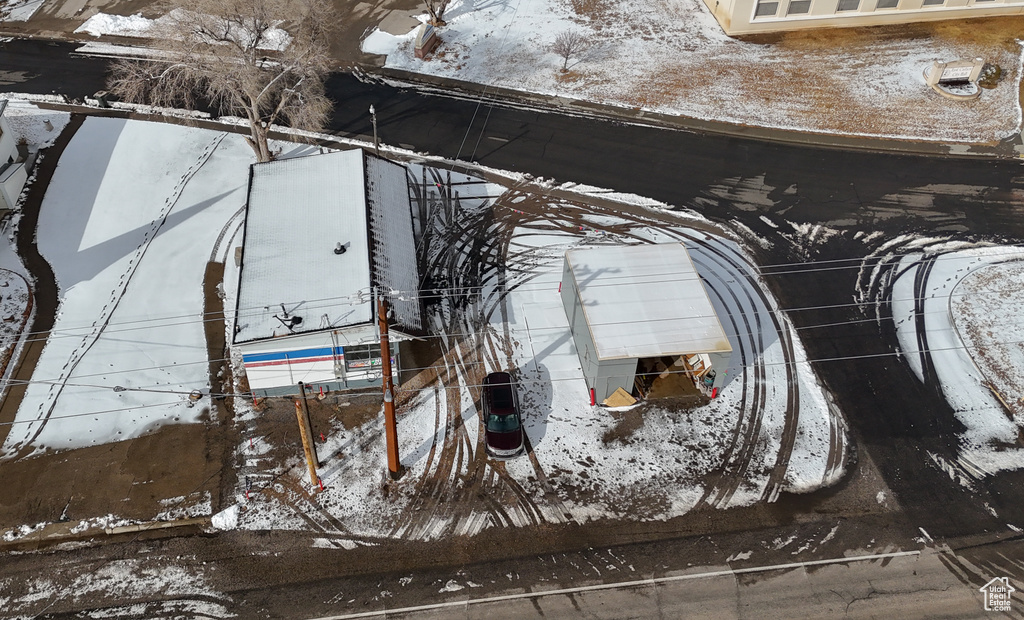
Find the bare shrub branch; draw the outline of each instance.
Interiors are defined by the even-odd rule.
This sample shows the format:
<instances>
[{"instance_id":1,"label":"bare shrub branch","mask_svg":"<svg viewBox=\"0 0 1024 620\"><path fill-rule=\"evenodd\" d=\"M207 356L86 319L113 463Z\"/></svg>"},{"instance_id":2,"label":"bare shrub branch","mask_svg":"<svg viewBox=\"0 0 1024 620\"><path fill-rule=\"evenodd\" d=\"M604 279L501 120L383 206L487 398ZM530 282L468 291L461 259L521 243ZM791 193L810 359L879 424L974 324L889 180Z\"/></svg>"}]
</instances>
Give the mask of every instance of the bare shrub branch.
<instances>
[{"instance_id":1,"label":"bare shrub branch","mask_svg":"<svg viewBox=\"0 0 1024 620\"><path fill-rule=\"evenodd\" d=\"M212 106L221 114L244 117L250 125L250 134L246 139L261 162L273 159L268 144L269 129L275 124L313 131L323 129L333 106L326 96L323 82L330 70L328 43L331 20L329 0L177 0L163 29L155 35L165 55L165 60L120 60L113 64L107 88L127 102L193 109L200 100Z\"/></svg>"},{"instance_id":2,"label":"bare shrub branch","mask_svg":"<svg viewBox=\"0 0 1024 620\"><path fill-rule=\"evenodd\" d=\"M551 47L551 50L563 58L563 63L562 72L567 71L568 63L571 57L579 55L589 47L590 42L586 35L578 31L572 30L568 30L559 33Z\"/></svg>"}]
</instances>

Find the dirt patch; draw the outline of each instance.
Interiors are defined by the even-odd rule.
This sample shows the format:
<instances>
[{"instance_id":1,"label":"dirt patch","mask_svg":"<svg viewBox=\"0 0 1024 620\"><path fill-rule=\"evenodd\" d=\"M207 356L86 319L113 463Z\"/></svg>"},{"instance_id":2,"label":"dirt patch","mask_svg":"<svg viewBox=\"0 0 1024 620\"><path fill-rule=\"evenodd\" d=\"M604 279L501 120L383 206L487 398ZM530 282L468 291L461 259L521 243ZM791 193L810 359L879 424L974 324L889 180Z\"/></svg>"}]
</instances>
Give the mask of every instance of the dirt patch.
<instances>
[{"instance_id":1,"label":"dirt patch","mask_svg":"<svg viewBox=\"0 0 1024 620\"><path fill-rule=\"evenodd\" d=\"M53 453L0 464L4 484L0 486L0 531L19 525L68 520L82 520L111 515L127 519L152 520L165 511L179 512L207 503L216 506L220 500L220 479L225 465L211 455L220 455L223 436L218 424L205 425L172 425L140 438L116 443Z\"/></svg>"},{"instance_id":2,"label":"dirt patch","mask_svg":"<svg viewBox=\"0 0 1024 620\"><path fill-rule=\"evenodd\" d=\"M322 399L307 396L306 402L309 412L314 444L318 451L318 458L322 461L330 455L320 454L322 443L338 429L353 430L361 427L379 415L382 405L381 392L373 391L328 394ZM292 458L303 458L294 397L277 397L260 400L259 413L247 435L257 438L271 447L269 462L284 463Z\"/></svg>"},{"instance_id":3,"label":"dirt patch","mask_svg":"<svg viewBox=\"0 0 1024 620\"><path fill-rule=\"evenodd\" d=\"M596 23L603 23L609 17L610 4L596 0L569 0L569 4L573 12L580 17Z\"/></svg>"},{"instance_id":4,"label":"dirt patch","mask_svg":"<svg viewBox=\"0 0 1024 620\"><path fill-rule=\"evenodd\" d=\"M634 432L643 426L643 411L639 408L635 408L627 411L619 412L610 412L612 416L616 421L616 425L604 433L602 437L602 441L605 445L616 441L628 444Z\"/></svg>"}]
</instances>

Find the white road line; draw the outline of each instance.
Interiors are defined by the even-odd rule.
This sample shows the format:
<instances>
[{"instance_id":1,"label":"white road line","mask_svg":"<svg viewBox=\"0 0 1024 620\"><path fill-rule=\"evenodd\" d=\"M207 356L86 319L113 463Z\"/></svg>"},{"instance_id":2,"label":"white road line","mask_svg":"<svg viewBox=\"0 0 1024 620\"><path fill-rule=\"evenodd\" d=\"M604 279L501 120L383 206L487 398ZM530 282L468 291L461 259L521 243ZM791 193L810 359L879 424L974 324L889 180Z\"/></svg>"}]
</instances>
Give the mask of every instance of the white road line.
<instances>
[{"instance_id":1,"label":"white road line","mask_svg":"<svg viewBox=\"0 0 1024 620\"><path fill-rule=\"evenodd\" d=\"M433 610L513 600L605 590L630 588L640 586L683 581L797 568L815 566L894 558L921 555L919 550L846 557L724 570L630 581L533 592L529 592L475 599L469 599L417 606L314 618L308 620L346 620L364 618L382 617L388 614L399 614Z\"/></svg>"}]
</instances>

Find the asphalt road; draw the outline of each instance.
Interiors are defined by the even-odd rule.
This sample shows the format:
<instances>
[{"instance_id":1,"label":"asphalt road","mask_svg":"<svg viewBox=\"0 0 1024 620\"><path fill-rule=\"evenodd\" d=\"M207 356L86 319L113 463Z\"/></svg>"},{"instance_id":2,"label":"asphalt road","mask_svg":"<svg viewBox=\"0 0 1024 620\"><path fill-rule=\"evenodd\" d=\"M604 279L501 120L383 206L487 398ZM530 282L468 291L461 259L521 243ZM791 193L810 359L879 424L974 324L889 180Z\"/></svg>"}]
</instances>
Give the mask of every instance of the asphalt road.
<instances>
[{"instance_id":1,"label":"asphalt road","mask_svg":"<svg viewBox=\"0 0 1024 620\"><path fill-rule=\"evenodd\" d=\"M851 303L862 258L901 234L969 241L1024 242L1024 176L1017 161L920 156L805 147L650 128L477 102L356 79L339 73L327 85L337 104L330 130L342 135L371 135L368 106L375 105L381 141L427 153L472 160L491 167L523 172L561 182L572 181L647 196L681 208L688 208L760 239L750 246L784 309L811 308L789 312L811 360L835 360L815 363L815 369L844 412L863 459L870 458L901 503L904 530L922 527L935 538L962 538L1006 529L1006 523L1024 524L1024 478L1013 472L992 476L967 489L931 464L929 454L955 461L959 424L933 386L922 386L894 352L893 330L866 321ZM104 60L67 58L68 47L17 41L0 58L1 90L44 93L58 91L77 98L101 89ZM775 521L806 519L816 511L816 497L781 501ZM732 609L723 615L746 617ZM1022 557L1014 546L1008 557Z\"/></svg>"}]
</instances>

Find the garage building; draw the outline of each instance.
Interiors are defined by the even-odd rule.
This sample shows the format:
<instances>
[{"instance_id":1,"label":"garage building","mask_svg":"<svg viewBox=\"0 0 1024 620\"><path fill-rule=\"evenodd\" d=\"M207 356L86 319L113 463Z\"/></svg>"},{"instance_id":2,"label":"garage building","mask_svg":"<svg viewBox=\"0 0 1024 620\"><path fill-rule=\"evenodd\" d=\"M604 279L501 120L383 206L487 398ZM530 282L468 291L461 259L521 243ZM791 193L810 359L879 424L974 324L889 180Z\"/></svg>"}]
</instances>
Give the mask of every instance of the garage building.
<instances>
[{"instance_id":1,"label":"garage building","mask_svg":"<svg viewBox=\"0 0 1024 620\"><path fill-rule=\"evenodd\" d=\"M680 372L685 368L712 397L724 382L732 348L689 254L681 243L647 245L587 247L567 251L564 261L561 296L587 385L600 403L621 387L628 393L632 393L639 361L652 358L675 358Z\"/></svg>"}]
</instances>

